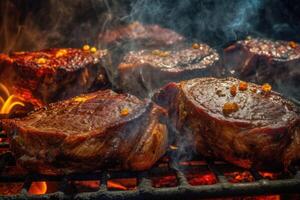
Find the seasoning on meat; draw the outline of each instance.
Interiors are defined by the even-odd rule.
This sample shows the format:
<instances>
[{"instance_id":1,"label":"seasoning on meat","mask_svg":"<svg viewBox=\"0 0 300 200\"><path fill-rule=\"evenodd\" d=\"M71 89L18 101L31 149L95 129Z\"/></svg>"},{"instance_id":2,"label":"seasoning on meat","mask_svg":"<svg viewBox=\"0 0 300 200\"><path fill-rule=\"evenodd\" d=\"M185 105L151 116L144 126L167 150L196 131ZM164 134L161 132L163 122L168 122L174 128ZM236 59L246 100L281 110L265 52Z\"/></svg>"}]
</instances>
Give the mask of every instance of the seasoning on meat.
<instances>
[{"instance_id":1,"label":"seasoning on meat","mask_svg":"<svg viewBox=\"0 0 300 200\"><path fill-rule=\"evenodd\" d=\"M39 64L45 64L46 63L46 59L44 58L39 58L35 61Z\"/></svg>"},{"instance_id":2,"label":"seasoning on meat","mask_svg":"<svg viewBox=\"0 0 300 200\"><path fill-rule=\"evenodd\" d=\"M223 107L223 111L224 115L228 115L234 112L238 111L239 108L237 103L233 102L226 102Z\"/></svg>"},{"instance_id":3,"label":"seasoning on meat","mask_svg":"<svg viewBox=\"0 0 300 200\"><path fill-rule=\"evenodd\" d=\"M93 47L89 50L93 53L95 53L97 50L97 48L95 47Z\"/></svg>"},{"instance_id":4,"label":"seasoning on meat","mask_svg":"<svg viewBox=\"0 0 300 200\"><path fill-rule=\"evenodd\" d=\"M268 93L270 92L272 88L270 84L266 83L262 85L262 88L263 92Z\"/></svg>"},{"instance_id":5,"label":"seasoning on meat","mask_svg":"<svg viewBox=\"0 0 300 200\"><path fill-rule=\"evenodd\" d=\"M291 41L290 40L289 45L291 48L296 48L297 47L297 43L293 41Z\"/></svg>"},{"instance_id":6,"label":"seasoning on meat","mask_svg":"<svg viewBox=\"0 0 300 200\"><path fill-rule=\"evenodd\" d=\"M244 91L247 90L248 86L248 84L246 82L242 81L240 82L239 83L239 89L240 91Z\"/></svg>"},{"instance_id":7,"label":"seasoning on meat","mask_svg":"<svg viewBox=\"0 0 300 200\"><path fill-rule=\"evenodd\" d=\"M90 50L90 46L88 45L84 45L83 48L84 51L86 51Z\"/></svg>"},{"instance_id":8,"label":"seasoning on meat","mask_svg":"<svg viewBox=\"0 0 300 200\"><path fill-rule=\"evenodd\" d=\"M192 46L193 49L199 49L200 47L201 46L197 43L194 43Z\"/></svg>"},{"instance_id":9,"label":"seasoning on meat","mask_svg":"<svg viewBox=\"0 0 300 200\"><path fill-rule=\"evenodd\" d=\"M237 92L237 88L236 85L234 85L230 87L230 92L232 96L236 96Z\"/></svg>"},{"instance_id":10,"label":"seasoning on meat","mask_svg":"<svg viewBox=\"0 0 300 200\"><path fill-rule=\"evenodd\" d=\"M161 51L159 55L161 57L166 57L170 55L170 52L166 51Z\"/></svg>"},{"instance_id":11,"label":"seasoning on meat","mask_svg":"<svg viewBox=\"0 0 300 200\"><path fill-rule=\"evenodd\" d=\"M126 107L122 109L120 113L122 117L123 116L127 116L129 113L129 109Z\"/></svg>"},{"instance_id":12,"label":"seasoning on meat","mask_svg":"<svg viewBox=\"0 0 300 200\"><path fill-rule=\"evenodd\" d=\"M57 58L61 57L67 54L67 50L65 49L61 49L57 51L55 55L56 57Z\"/></svg>"},{"instance_id":13,"label":"seasoning on meat","mask_svg":"<svg viewBox=\"0 0 300 200\"><path fill-rule=\"evenodd\" d=\"M156 49L157 50L153 50L152 53L154 55L158 55L156 56L160 55L161 51Z\"/></svg>"}]
</instances>

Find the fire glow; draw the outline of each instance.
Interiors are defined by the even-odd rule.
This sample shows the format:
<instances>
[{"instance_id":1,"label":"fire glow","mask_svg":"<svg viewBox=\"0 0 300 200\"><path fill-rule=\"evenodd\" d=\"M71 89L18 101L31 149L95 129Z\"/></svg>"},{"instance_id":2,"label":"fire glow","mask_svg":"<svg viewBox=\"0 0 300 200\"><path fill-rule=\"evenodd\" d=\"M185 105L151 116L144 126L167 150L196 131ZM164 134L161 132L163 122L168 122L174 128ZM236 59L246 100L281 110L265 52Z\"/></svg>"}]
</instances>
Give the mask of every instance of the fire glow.
<instances>
[{"instance_id":1,"label":"fire glow","mask_svg":"<svg viewBox=\"0 0 300 200\"><path fill-rule=\"evenodd\" d=\"M32 183L28 192L30 192L28 193L34 195L38 195L45 194L47 191L47 183L44 181L40 182L32 182Z\"/></svg>"},{"instance_id":2,"label":"fire glow","mask_svg":"<svg viewBox=\"0 0 300 200\"><path fill-rule=\"evenodd\" d=\"M0 114L10 114L10 113L15 106L20 106L24 107L25 106L24 103L21 102L21 98L15 95L11 94L10 93L6 86L1 83L0 84L0 92L4 94L5 95L4 99L1 95L0 98Z\"/></svg>"}]
</instances>

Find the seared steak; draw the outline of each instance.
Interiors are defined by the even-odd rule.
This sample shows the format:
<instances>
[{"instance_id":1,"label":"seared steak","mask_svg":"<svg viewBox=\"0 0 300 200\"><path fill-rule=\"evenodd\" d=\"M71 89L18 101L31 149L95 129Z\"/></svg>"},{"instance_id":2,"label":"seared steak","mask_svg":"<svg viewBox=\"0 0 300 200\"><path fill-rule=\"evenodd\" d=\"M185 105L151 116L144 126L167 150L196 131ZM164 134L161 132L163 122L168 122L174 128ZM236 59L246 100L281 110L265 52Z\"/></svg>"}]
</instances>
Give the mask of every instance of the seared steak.
<instances>
[{"instance_id":1,"label":"seared steak","mask_svg":"<svg viewBox=\"0 0 300 200\"><path fill-rule=\"evenodd\" d=\"M118 94L110 90L104 90L93 93L90 93L67 100L51 104L32 113L23 119L9 120L3 120L3 129L8 133L11 138L11 150L15 155L19 164L30 171L48 174L59 174L79 171L81 172L106 168L130 170L144 170L149 168L164 154L167 147L167 129L163 122L166 114L164 110L158 106L146 100L142 101L135 97L127 94Z\"/></svg>"},{"instance_id":2,"label":"seared steak","mask_svg":"<svg viewBox=\"0 0 300 200\"><path fill-rule=\"evenodd\" d=\"M120 87L122 90L142 97L147 96L154 90L162 86L167 83L174 81L186 80L192 78L213 75L217 67L219 57L215 50L204 44L196 44L196 45L185 47L178 50L165 51L159 50L152 50L131 51L124 57L118 68L119 74Z\"/></svg>"},{"instance_id":3,"label":"seared steak","mask_svg":"<svg viewBox=\"0 0 300 200\"><path fill-rule=\"evenodd\" d=\"M242 82L240 80L232 78L221 79L211 78L200 78L181 82L177 84L171 83L167 85L155 96L158 103L169 108L169 113L174 124L184 138L193 138L190 142L195 147L196 151L205 156L223 159L242 167L249 168L276 168L287 167L292 163L300 161L300 119L293 104L283 98L278 93L271 91L268 85L260 86L255 84Z\"/></svg>"},{"instance_id":4,"label":"seared steak","mask_svg":"<svg viewBox=\"0 0 300 200\"><path fill-rule=\"evenodd\" d=\"M105 46L117 45L123 45L124 43L128 43L132 42L132 46L133 45L145 47L155 47L170 46L183 41L184 37L173 31L169 29L163 28L158 25L144 25L138 22L133 22L133 23L113 29L109 29L99 35L99 40L101 44Z\"/></svg>"},{"instance_id":5,"label":"seared steak","mask_svg":"<svg viewBox=\"0 0 300 200\"><path fill-rule=\"evenodd\" d=\"M109 57L111 59L106 64L109 78L113 84L117 87L118 81L118 73L117 68L125 54L129 51L135 50L161 48L173 46L182 42L183 42L185 38L177 33L169 29L160 27L159 25L144 25L138 22L134 22L130 24L118 27L114 29L109 29L99 35L99 41L102 46L109 49L111 53Z\"/></svg>"},{"instance_id":6,"label":"seared steak","mask_svg":"<svg viewBox=\"0 0 300 200\"><path fill-rule=\"evenodd\" d=\"M292 97L300 101L300 45L294 42L278 41L274 41L263 39L247 39L249 40L239 41L224 50L224 61L226 68L231 72L231 76L239 77L240 79L262 84L267 82L273 85L274 90L278 91L287 96Z\"/></svg>"},{"instance_id":7,"label":"seared steak","mask_svg":"<svg viewBox=\"0 0 300 200\"><path fill-rule=\"evenodd\" d=\"M42 103L48 103L78 95L85 92L88 92L98 78L96 77L102 77L102 81L99 85L103 87L108 83L104 69L100 62L101 59L106 55L106 51L97 51L93 53L89 51L85 51L80 49L69 49L52 49L30 52L16 52L9 56L5 55L0 56L0 82L8 86L13 93L24 97L24 99L28 99L28 96L32 96L37 99Z\"/></svg>"}]
</instances>

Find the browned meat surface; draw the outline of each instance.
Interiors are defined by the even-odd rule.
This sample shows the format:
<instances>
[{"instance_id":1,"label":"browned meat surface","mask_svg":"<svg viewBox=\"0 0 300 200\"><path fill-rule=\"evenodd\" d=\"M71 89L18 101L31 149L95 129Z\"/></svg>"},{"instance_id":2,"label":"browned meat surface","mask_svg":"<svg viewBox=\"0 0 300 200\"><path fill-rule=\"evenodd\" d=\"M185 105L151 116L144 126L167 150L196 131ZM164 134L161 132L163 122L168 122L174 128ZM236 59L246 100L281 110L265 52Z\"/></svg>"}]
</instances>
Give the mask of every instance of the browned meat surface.
<instances>
[{"instance_id":1,"label":"browned meat surface","mask_svg":"<svg viewBox=\"0 0 300 200\"><path fill-rule=\"evenodd\" d=\"M287 167L291 164L300 161L300 118L293 104L286 100L280 95L272 91L268 92L267 87L263 87L252 83L244 83L237 79L231 78L222 79L210 78L200 78L181 82L177 84L171 83L167 85L155 96L158 103L168 108L173 123L182 135L184 143L193 146L195 150L205 156L223 159L239 166L247 168L276 168ZM189 141L184 140L191 138Z\"/></svg>"},{"instance_id":2,"label":"browned meat surface","mask_svg":"<svg viewBox=\"0 0 300 200\"><path fill-rule=\"evenodd\" d=\"M278 41L274 41L263 39L249 39L247 40L240 41L228 47L224 51L224 62L226 67L230 72L232 77L233 76L239 77L240 79L262 84L267 82L271 84L275 90L287 96L291 97L300 101L300 45L294 42Z\"/></svg>"},{"instance_id":3,"label":"browned meat surface","mask_svg":"<svg viewBox=\"0 0 300 200\"><path fill-rule=\"evenodd\" d=\"M99 40L103 46L116 45L120 45L124 43L131 42L135 45L139 45L145 47L156 47L169 46L183 41L184 37L173 31L169 29L161 27L158 25L144 25L138 22L133 22L132 24L126 25L113 29L109 29L99 35Z\"/></svg>"},{"instance_id":4,"label":"browned meat surface","mask_svg":"<svg viewBox=\"0 0 300 200\"><path fill-rule=\"evenodd\" d=\"M68 48L64 49L52 49L30 52L16 52L11 55L4 55L0 56L0 82L7 86L14 93L24 97L24 99L28 99L28 96L38 99L42 103L48 103L78 95L85 92L88 92L96 81L99 87L104 87L108 82L104 69L100 61L106 55L106 51L98 51L93 53L89 51L84 51L80 49L74 49ZM98 77L102 77L102 80L98 81Z\"/></svg>"},{"instance_id":5,"label":"browned meat surface","mask_svg":"<svg viewBox=\"0 0 300 200\"><path fill-rule=\"evenodd\" d=\"M138 22L134 22L127 25L120 26L115 28L109 29L99 35L99 42L101 46L109 49L111 53L109 57L110 59L106 64L109 78L112 83L117 87L118 83L118 73L117 68L124 56L128 51L146 49L165 48L179 44L185 40L185 38L172 30L165 28L163 28L158 25L145 25Z\"/></svg>"},{"instance_id":6,"label":"browned meat surface","mask_svg":"<svg viewBox=\"0 0 300 200\"><path fill-rule=\"evenodd\" d=\"M82 172L99 169L107 168L129 170L144 170L149 168L164 154L167 147L167 129L163 122L166 114L164 110L158 106L148 101L142 101L135 97L127 94L118 94L110 90L102 90L59 102L51 104L47 107L39 109L22 119L10 120L3 120L3 128L8 133L11 138L11 150L15 155L19 164L30 171L48 174L58 174L74 172L78 171Z\"/></svg>"},{"instance_id":7,"label":"browned meat surface","mask_svg":"<svg viewBox=\"0 0 300 200\"><path fill-rule=\"evenodd\" d=\"M219 56L214 49L205 44L197 44L196 49L190 46L179 49L169 50L171 51L156 50L150 51L152 50L131 51L124 57L118 68L119 76L119 85L122 90L140 96L149 96L151 92L167 83L174 81L186 80L192 78L213 75L218 66Z\"/></svg>"}]
</instances>

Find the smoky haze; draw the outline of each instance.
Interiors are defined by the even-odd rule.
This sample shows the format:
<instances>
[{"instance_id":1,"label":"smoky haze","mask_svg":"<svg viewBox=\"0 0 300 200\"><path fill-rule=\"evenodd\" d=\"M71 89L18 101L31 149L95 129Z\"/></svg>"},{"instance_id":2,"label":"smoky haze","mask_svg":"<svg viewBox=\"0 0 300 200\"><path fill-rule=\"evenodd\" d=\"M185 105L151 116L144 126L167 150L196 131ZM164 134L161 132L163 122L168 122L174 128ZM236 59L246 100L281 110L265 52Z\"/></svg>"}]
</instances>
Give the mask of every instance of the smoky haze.
<instances>
[{"instance_id":1,"label":"smoky haze","mask_svg":"<svg viewBox=\"0 0 300 200\"><path fill-rule=\"evenodd\" d=\"M232 41L238 40L250 35L255 36L289 40L299 40L300 19L299 15L300 11L300 7L296 0L292 0L287 2L277 0L273 1L269 0L233 0L229 1L207 0L198 1L194 0L176 0L172 1L152 0L136 0L132 1L126 0L119 1L113 0L64 0L66 1L52 0L37 1L31 0L2 0L0 3L0 51L5 52L27 50L33 50L51 47L77 47L83 44L88 43L100 46L97 40L97 35L107 28L134 21L138 21L151 24L158 24L172 29L184 35L191 40L196 40L205 42L215 47L221 47Z\"/></svg>"}]
</instances>

